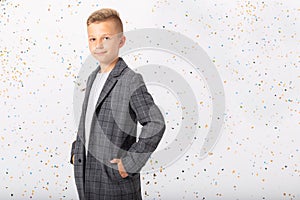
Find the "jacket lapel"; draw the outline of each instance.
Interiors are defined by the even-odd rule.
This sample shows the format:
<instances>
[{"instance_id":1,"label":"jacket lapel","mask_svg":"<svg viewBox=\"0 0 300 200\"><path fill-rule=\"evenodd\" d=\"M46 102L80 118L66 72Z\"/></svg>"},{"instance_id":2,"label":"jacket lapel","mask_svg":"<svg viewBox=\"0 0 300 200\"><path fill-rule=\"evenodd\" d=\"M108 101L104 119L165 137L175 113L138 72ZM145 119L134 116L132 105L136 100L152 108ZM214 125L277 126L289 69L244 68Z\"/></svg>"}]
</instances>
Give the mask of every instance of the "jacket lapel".
<instances>
[{"instance_id":1,"label":"jacket lapel","mask_svg":"<svg viewBox=\"0 0 300 200\"><path fill-rule=\"evenodd\" d=\"M119 59L115 66L110 73L104 85L97 102L95 110L97 109L97 108L105 98L112 89L117 82L118 81L118 77L120 76L122 72L127 66L123 59L121 58L119 58Z\"/></svg>"},{"instance_id":2,"label":"jacket lapel","mask_svg":"<svg viewBox=\"0 0 300 200\"><path fill-rule=\"evenodd\" d=\"M98 66L91 74L89 78L89 80L86 87L84 102L85 100L85 109L83 110L86 110L86 107L88 103L88 100L92 86L93 83L99 70L100 70L100 66Z\"/></svg>"}]
</instances>

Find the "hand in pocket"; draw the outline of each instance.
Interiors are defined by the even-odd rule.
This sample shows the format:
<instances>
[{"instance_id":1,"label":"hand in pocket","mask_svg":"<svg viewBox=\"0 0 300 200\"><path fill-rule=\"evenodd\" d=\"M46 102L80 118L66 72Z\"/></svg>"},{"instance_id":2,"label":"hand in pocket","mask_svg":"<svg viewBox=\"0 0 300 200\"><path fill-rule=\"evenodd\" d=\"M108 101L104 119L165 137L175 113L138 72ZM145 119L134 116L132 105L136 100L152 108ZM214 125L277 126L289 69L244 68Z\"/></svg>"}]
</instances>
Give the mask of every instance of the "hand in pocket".
<instances>
[{"instance_id":1,"label":"hand in pocket","mask_svg":"<svg viewBox=\"0 0 300 200\"><path fill-rule=\"evenodd\" d=\"M116 158L110 161L110 162L118 165L118 169L119 173L122 178L126 178L128 175L128 174L125 169L124 167L121 159L116 159Z\"/></svg>"}]
</instances>

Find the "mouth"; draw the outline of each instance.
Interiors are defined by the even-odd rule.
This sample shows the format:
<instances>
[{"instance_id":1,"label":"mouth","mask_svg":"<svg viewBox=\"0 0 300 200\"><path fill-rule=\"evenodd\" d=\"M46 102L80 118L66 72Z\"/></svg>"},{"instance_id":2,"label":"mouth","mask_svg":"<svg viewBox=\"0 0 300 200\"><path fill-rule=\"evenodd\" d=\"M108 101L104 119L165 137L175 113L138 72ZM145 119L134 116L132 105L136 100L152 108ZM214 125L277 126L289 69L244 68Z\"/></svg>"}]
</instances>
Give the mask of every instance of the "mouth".
<instances>
[{"instance_id":1,"label":"mouth","mask_svg":"<svg viewBox=\"0 0 300 200\"><path fill-rule=\"evenodd\" d=\"M95 55L101 56L105 54L106 52L107 51L103 51L101 52L94 52Z\"/></svg>"}]
</instances>

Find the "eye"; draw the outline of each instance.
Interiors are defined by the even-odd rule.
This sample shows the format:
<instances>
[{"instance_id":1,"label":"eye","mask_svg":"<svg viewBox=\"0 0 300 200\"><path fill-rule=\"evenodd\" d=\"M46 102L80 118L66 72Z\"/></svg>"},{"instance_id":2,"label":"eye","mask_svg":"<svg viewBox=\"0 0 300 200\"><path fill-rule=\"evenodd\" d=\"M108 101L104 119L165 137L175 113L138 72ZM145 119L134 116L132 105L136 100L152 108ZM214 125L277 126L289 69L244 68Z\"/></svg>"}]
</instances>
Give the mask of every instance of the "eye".
<instances>
[{"instance_id":1,"label":"eye","mask_svg":"<svg viewBox=\"0 0 300 200\"><path fill-rule=\"evenodd\" d=\"M90 38L89 41L92 42L96 40L95 38Z\"/></svg>"},{"instance_id":2,"label":"eye","mask_svg":"<svg viewBox=\"0 0 300 200\"><path fill-rule=\"evenodd\" d=\"M104 37L103 36L103 40L108 40L112 39L108 36Z\"/></svg>"}]
</instances>

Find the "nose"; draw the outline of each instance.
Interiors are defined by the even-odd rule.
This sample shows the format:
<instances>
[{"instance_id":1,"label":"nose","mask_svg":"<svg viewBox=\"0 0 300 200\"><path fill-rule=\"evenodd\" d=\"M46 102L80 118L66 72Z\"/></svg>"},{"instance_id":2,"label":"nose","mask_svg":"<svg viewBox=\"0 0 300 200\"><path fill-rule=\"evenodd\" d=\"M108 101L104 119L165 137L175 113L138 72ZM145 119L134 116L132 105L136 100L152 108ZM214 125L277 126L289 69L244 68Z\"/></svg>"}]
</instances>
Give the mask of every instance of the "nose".
<instances>
[{"instance_id":1,"label":"nose","mask_svg":"<svg viewBox=\"0 0 300 200\"><path fill-rule=\"evenodd\" d=\"M99 49L103 48L103 41L100 39L99 38L96 42L96 48L101 48Z\"/></svg>"}]
</instances>

